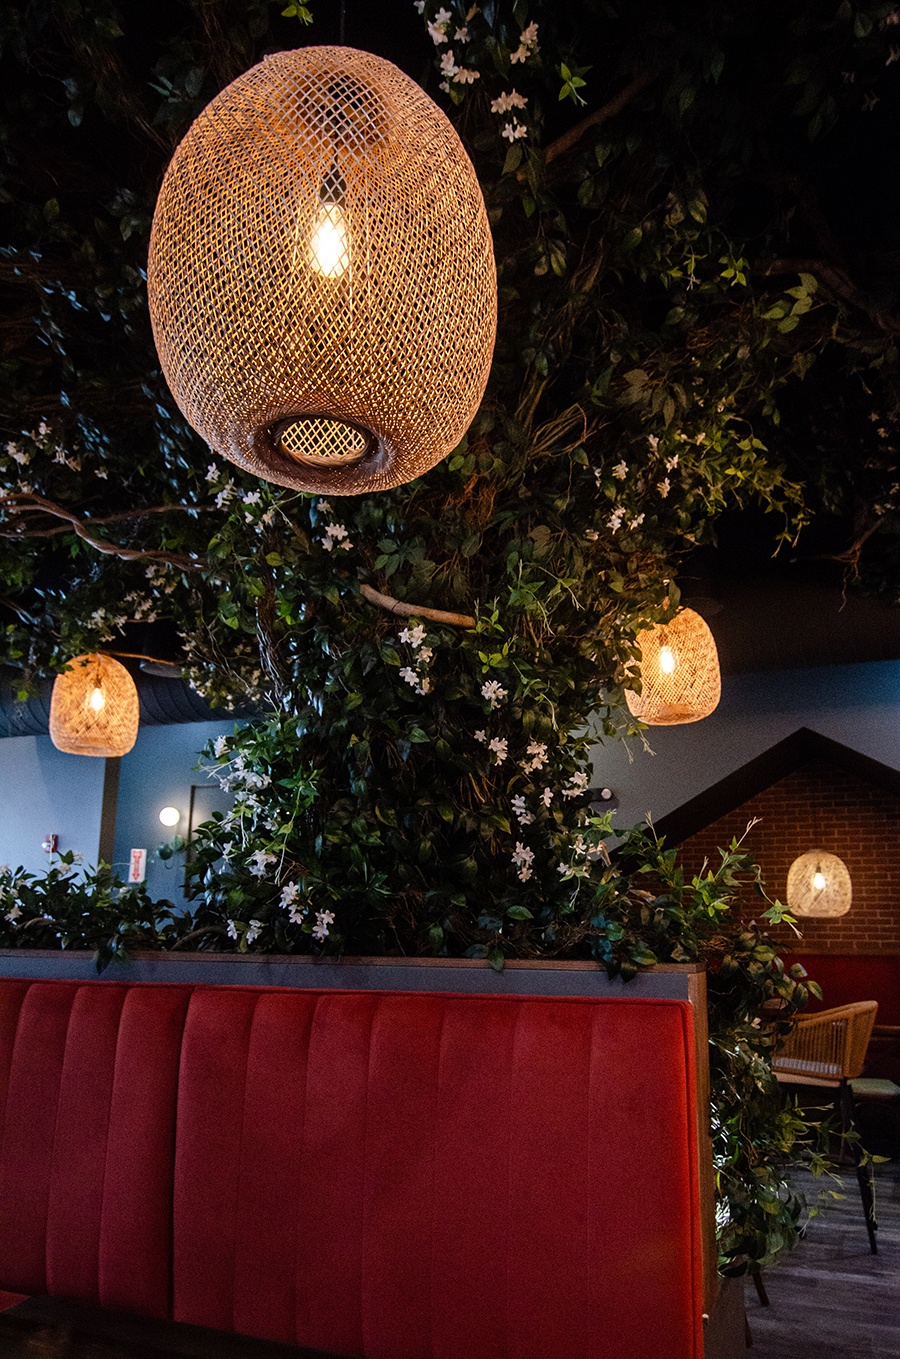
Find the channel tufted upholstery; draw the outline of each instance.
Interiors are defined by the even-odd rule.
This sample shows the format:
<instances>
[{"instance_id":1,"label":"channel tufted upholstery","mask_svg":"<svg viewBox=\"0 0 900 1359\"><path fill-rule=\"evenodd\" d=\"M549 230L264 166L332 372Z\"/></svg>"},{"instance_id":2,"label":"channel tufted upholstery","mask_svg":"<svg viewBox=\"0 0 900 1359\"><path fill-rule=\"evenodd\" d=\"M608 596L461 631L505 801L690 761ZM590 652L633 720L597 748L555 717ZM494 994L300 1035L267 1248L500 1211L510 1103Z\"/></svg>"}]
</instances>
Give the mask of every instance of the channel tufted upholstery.
<instances>
[{"instance_id":1,"label":"channel tufted upholstery","mask_svg":"<svg viewBox=\"0 0 900 1359\"><path fill-rule=\"evenodd\" d=\"M0 987L0 1288L15 1293L50 1293L368 1359L695 1359L701 1356L699 1228L691 1012L687 1003L655 1000L551 999L137 984L2 981Z\"/></svg>"}]
</instances>

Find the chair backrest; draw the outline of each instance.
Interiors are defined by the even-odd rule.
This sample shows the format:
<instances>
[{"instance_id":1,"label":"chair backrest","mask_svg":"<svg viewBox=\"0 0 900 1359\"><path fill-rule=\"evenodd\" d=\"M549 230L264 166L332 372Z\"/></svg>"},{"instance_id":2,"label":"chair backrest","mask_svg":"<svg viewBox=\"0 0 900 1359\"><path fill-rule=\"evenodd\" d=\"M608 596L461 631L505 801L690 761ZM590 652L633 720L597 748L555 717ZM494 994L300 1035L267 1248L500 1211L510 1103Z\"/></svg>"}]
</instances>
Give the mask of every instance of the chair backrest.
<instances>
[{"instance_id":1,"label":"chair backrest","mask_svg":"<svg viewBox=\"0 0 900 1359\"><path fill-rule=\"evenodd\" d=\"M700 1359L703 1347L693 1021L690 1004L676 1001L386 993L142 984L3 981L0 992L0 1288L57 1294L341 1354L393 1359L493 1359L504 1354L523 1359Z\"/></svg>"},{"instance_id":2,"label":"chair backrest","mask_svg":"<svg viewBox=\"0 0 900 1359\"><path fill-rule=\"evenodd\" d=\"M854 1079L861 1073L878 1008L877 1001L860 1001L802 1017L795 1028L784 1040L773 1062L775 1074L785 1078L798 1077L810 1082L818 1080L825 1084L837 1084L843 1079Z\"/></svg>"}]
</instances>

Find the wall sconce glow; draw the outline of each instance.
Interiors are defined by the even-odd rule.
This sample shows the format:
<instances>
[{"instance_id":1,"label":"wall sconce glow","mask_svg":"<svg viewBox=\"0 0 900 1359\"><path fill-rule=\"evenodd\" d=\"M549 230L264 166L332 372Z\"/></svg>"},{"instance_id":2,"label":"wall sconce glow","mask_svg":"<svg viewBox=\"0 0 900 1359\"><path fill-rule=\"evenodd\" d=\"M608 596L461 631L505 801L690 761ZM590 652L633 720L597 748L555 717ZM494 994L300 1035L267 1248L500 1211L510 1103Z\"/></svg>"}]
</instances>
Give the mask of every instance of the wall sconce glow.
<instances>
[{"instance_id":1,"label":"wall sconce glow","mask_svg":"<svg viewBox=\"0 0 900 1359\"><path fill-rule=\"evenodd\" d=\"M649 726L686 724L700 720L711 714L719 703L721 683L717 649L710 629L702 617L692 609L684 608L669 622L641 630L635 640L641 652L640 671L641 694L626 689L626 699L630 713Z\"/></svg>"},{"instance_id":2,"label":"wall sconce glow","mask_svg":"<svg viewBox=\"0 0 900 1359\"><path fill-rule=\"evenodd\" d=\"M798 857L789 868L786 892L787 903L795 916L806 918L835 918L848 913L852 900L852 882L846 866L838 856L822 850L812 849Z\"/></svg>"},{"instance_id":3,"label":"wall sconce glow","mask_svg":"<svg viewBox=\"0 0 900 1359\"><path fill-rule=\"evenodd\" d=\"M210 446L245 470L283 486L325 494L357 494L388 489L420 476L458 445L478 410L490 370L496 330L496 271L488 216L474 169L450 121L417 84L384 58L350 48L312 46L272 54L224 88L200 114L177 149L164 178L154 217L148 266L148 296L156 346L170 390L186 418Z\"/></svg>"},{"instance_id":4,"label":"wall sconce glow","mask_svg":"<svg viewBox=\"0 0 900 1359\"><path fill-rule=\"evenodd\" d=\"M159 811L159 819L162 824L167 827L172 827L178 824L181 818L181 815L178 809L172 806L166 806Z\"/></svg>"}]
</instances>

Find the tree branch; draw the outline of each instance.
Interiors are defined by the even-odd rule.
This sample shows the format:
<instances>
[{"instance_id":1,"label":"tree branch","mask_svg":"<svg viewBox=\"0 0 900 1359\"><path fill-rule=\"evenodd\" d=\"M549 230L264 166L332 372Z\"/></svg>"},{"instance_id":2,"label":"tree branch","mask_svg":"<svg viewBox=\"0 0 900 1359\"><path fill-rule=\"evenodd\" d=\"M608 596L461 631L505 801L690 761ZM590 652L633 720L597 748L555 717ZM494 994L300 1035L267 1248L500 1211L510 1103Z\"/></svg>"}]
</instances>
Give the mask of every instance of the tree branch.
<instances>
[{"instance_id":1,"label":"tree branch","mask_svg":"<svg viewBox=\"0 0 900 1359\"><path fill-rule=\"evenodd\" d=\"M384 609L393 614L404 617L421 617L439 623L465 628L475 628L476 620L473 616L439 610L403 602L377 591L367 584L363 582L360 586L360 592L367 601Z\"/></svg>"},{"instance_id":2,"label":"tree branch","mask_svg":"<svg viewBox=\"0 0 900 1359\"><path fill-rule=\"evenodd\" d=\"M42 497L31 494L15 494L0 498L0 509L9 510L19 514L34 510L65 521L76 535L103 554L117 556L126 560L143 560L164 562L185 570L197 571L202 569L201 564L190 556L147 549L132 549L110 543L93 535L85 523L72 512ZM164 506L132 512L121 512L115 515L88 521L89 524L139 517L143 514L161 512L175 507ZM9 536L25 537L30 535L28 529L24 528L18 532ZM35 530L32 536L46 536L46 531Z\"/></svg>"},{"instance_id":3,"label":"tree branch","mask_svg":"<svg viewBox=\"0 0 900 1359\"><path fill-rule=\"evenodd\" d=\"M567 152L593 127L598 126L617 114L642 92L660 73L660 66L642 70L616 95L604 105L590 113L578 123L569 129L547 147L544 153L545 164L549 164Z\"/></svg>"}]
</instances>

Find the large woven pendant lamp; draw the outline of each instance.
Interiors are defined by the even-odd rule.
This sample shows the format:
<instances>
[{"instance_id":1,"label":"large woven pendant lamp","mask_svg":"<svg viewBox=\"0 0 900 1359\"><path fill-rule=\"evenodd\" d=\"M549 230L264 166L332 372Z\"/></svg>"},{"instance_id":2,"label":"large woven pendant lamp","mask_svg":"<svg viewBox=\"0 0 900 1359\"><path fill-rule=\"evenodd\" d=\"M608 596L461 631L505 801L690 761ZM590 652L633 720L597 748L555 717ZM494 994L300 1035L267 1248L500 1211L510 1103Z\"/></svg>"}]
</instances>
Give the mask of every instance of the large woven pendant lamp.
<instances>
[{"instance_id":1,"label":"large woven pendant lamp","mask_svg":"<svg viewBox=\"0 0 900 1359\"><path fill-rule=\"evenodd\" d=\"M647 725L667 726L694 722L709 716L719 703L721 683L717 649L710 629L701 616L693 610L684 607L670 622L639 631L636 641L641 651L640 674L641 694L626 690L627 704L632 714Z\"/></svg>"},{"instance_id":2,"label":"large woven pendant lamp","mask_svg":"<svg viewBox=\"0 0 900 1359\"><path fill-rule=\"evenodd\" d=\"M151 318L162 368L182 413L212 448L253 474L299 490L348 494L391 488L424 473L458 444L478 409L489 372L496 330L496 276L488 217L473 168L450 122L420 87L392 64L371 54L344 47L313 47L274 54L227 86L199 115L173 156L159 195L151 237L148 278Z\"/></svg>"},{"instance_id":3,"label":"large woven pendant lamp","mask_svg":"<svg viewBox=\"0 0 900 1359\"><path fill-rule=\"evenodd\" d=\"M832 918L842 916L849 911L852 900L852 885L850 875L844 863L837 855L813 848L801 855L791 864L788 874L786 893L787 903L795 916L809 918Z\"/></svg>"},{"instance_id":4,"label":"large woven pendant lamp","mask_svg":"<svg viewBox=\"0 0 900 1359\"><path fill-rule=\"evenodd\" d=\"M109 656L95 653L79 656L70 661L66 670L54 682L51 699L49 730L54 745L63 752L86 756L117 757L126 754L135 745L139 723L139 700L135 683L125 666Z\"/></svg>"}]
</instances>

